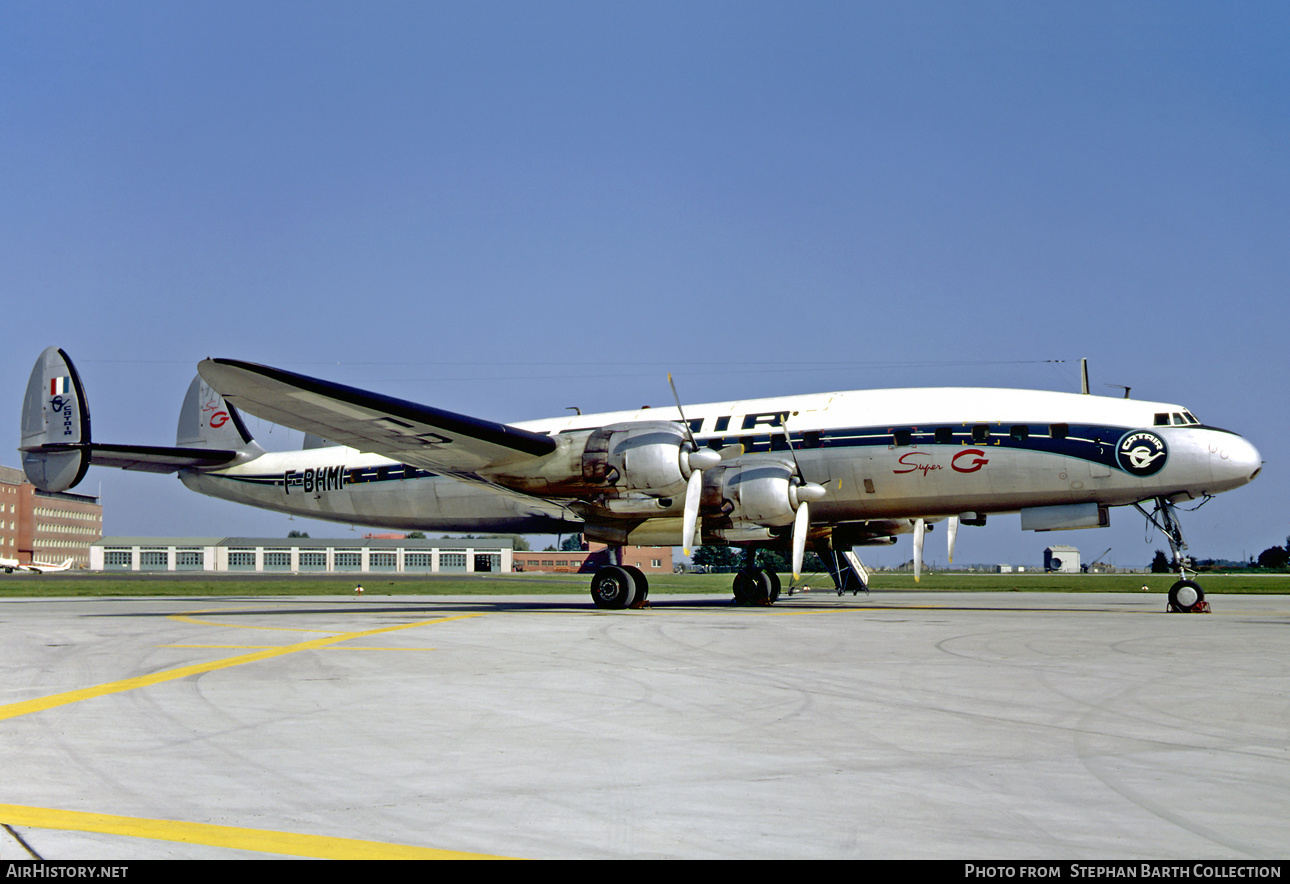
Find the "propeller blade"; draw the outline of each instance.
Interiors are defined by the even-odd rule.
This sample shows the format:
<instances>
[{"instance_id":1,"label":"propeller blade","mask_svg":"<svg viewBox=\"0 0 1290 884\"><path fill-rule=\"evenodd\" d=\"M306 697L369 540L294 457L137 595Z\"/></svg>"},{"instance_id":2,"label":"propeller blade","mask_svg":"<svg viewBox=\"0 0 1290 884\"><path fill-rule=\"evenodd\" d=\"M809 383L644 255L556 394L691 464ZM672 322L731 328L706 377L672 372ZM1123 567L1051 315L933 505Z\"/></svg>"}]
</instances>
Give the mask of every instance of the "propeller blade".
<instances>
[{"instance_id":1,"label":"propeller blade","mask_svg":"<svg viewBox=\"0 0 1290 884\"><path fill-rule=\"evenodd\" d=\"M685 418L679 396L670 371L667 376L670 387L677 405L680 421L684 427L687 438L693 449L698 449L698 444L688 423Z\"/></svg>"},{"instance_id":2,"label":"propeller blade","mask_svg":"<svg viewBox=\"0 0 1290 884\"><path fill-rule=\"evenodd\" d=\"M804 558L806 541L809 528L809 506L804 500L797 509L795 516L792 538L792 571L794 580L800 579Z\"/></svg>"},{"instance_id":3,"label":"propeller blade","mask_svg":"<svg viewBox=\"0 0 1290 884\"><path fill-rule=\"evenodd\" d=\"M949 564L953 562L956 537L960 521L958 516L951 516L947 521L948 549L948 558Z\"/></svg>"},{"instance_id":4,"label":"propeller blade","mask_svg":"<svg viewBox=\"0 0 1290 884\"><path fill-rule=\"evenodd\" d=\"M680 421L691 449L685 455L687 464L691 471L688 481L684 505L682 537L682 548L685 555L690 555L694 542L702 490L702 471L718 465L723 461L722 455L712 449L700 448L691 428L685 417L679 396L672 376L669 371L667 377L678 411Z\"/></svg>"},{"instance_id":5,"label":"propeller blade","mask_svg":"<svg viewBox=\"0 0 1290 884\"><path fill-rule=\"evenodd\" d=\"M916 582L920 582L925 530L926 525L924 518L917 518L914 523L913 541L914 551L914 562L913 560L915 578Z\"/></svg>"},{"instance_id":6,"label":"propeller blade","mask_svg":"<svg viewBox=\"0 0 1290 884\"><path fill-rule=\"evenodd\" d=\"M702 474L700 469L694 469L688 481L684 505L682 540L683 553L689 557L693 545L697 524L700 501L702 490Z\"/></svg>"}]
</instances>

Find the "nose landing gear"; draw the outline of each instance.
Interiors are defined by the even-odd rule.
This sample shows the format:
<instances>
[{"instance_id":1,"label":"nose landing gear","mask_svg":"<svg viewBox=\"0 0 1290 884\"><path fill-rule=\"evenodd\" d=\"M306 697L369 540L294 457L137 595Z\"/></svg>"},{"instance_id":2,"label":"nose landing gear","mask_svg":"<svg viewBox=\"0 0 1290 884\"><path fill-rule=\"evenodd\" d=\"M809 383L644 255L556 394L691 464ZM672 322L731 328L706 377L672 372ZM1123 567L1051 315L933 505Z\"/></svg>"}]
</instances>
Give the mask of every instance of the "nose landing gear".
<instances>
[{"instance_id":1,"label":"nose landing gear","mask_svg":"<svg viewBox=\"0 0 1290 884\"><path fill-rule=\"evenodd\" d=\"M1155 498L1156 505L1153 512L1148 512L1138 502L1132 505L1145 516L1148 522L1164 534L1170 546L1173 558L1178 564L1180 579L1169 589L1167 611L1185 613L1210 613L1209 603L1204 600L1204 592L1199 584L1187 576L1183 552L1187 547L1176 514L1174 505L1166 497Z\"/></svg>"}]
</instances>

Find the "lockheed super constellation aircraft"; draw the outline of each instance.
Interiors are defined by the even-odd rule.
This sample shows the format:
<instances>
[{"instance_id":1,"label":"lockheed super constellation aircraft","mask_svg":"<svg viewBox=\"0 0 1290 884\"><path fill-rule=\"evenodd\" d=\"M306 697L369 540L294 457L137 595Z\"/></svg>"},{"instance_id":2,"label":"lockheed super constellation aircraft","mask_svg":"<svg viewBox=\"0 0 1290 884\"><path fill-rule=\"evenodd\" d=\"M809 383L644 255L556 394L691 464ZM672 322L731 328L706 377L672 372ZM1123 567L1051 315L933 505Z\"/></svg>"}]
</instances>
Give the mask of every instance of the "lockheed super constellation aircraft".
<instances>
[{"instance_id":1,"label":"lockheed super constellation aircraft","mask_svg":"<svg viewBox=\"0 0 1290 884\"><path fill-rule=\"evenodd\" d=\"M1186 408L1170 404L1042 391L952 388L853 391L555 418L506 426L274 368L228 359L204 359L181 407L176 447L104 444L91 441L89 412L79 375L64 352L51 346L35 364L24 399L21 448L26 476L40 489L59 492L78 484L91 464L177 474L187 487L216 497L311 518L405 529L526 533L583 533L589 540L621 545L740 545L749 565L734 578L735 597L744 602L772 602L780 590L777 576L754 566L757 548L790 549L795 577L808 547L819 552L841 591L866 589L868 576L853 547L894 542L898 534L913 533L915 569L921 564L924 533L932 522L946 521L951 560L958 525L983 524L989 515L1020 512L1022 529L1041 531L1107 526L1109 507L1134 506L1166 535L1181 573L1170 592L1171 610L1203 609L1203 591L1183 570L1185 544L1174 506L1248 484L1262 469L1255 446L1233 432L1204 425ZM649 588L641 571L614 563L592 577L591 595L600 607L619 608L643 604ZM304 450L270 454L253 441L237 409L307 434Z\"/></svg>"}]
</instances>

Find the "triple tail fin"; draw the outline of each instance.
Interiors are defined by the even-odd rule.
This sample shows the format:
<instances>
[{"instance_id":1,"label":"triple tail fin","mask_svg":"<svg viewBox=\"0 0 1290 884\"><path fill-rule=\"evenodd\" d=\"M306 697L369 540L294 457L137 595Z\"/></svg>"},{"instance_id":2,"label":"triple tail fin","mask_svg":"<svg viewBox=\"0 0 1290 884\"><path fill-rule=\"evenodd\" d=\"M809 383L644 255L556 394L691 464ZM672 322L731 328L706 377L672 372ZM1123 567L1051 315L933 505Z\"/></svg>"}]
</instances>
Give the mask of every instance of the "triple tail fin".
<instances>
[{"instance_id":1,"label":"triple tail fin","mask_svg":"<svg viewBox=\"0 0 1290 884\"><path fill-rule=\"evenodd\" d=\"M181 410L176 435L176 444L181 447L216 450L229 450L259 454L264 452L250 434L240 413L199 376L195 376L187 391Z\"/></svg>"},{"instance_id":2,"label":"triple tail fin","mask_svg":"<svg viewBox=\"0 0 1290 884\"><path fill-rule=\"evenodd\" d=\"M90 462L86 448L90 438L90 415L79 376L66 353L59 348L49 347L41 354L33 368L24 396L21 430L21 444L24 472L33 485L44 491L62 491L75 486L84 476Z\"/></svg>"},{"instance_id":3,"label":"triple tail fin","mask_svg":"<svg viewBox=\"0 0 1290 884\"><path fill-rule=\"evenodd\" d=\"M251 439L239 414L197 377L191 386L180 416L177 447L104 444L91 441L89 408L78 373L67 354L57 347L49 347L40 355L34 367L24 396L21 445L24 471L31 483L44 492L66 491L80 482L91 464L148 472L167 473L185 469L213 469L255 458L264 450Z\"/></svg>"}]
</instances>

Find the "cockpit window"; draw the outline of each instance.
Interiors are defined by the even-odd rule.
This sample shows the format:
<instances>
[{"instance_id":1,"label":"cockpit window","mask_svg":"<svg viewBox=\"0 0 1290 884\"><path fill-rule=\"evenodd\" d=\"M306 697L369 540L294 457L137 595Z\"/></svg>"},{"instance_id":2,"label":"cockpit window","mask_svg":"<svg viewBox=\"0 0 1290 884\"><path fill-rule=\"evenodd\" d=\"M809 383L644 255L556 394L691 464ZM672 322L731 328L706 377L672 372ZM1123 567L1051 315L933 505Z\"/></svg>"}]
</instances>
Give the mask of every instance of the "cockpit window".
<instances>
[{"instance_id":1,"label":"cockpit window","mask_svg":"<svg viewBox=\"0 0 1290 884\"><path fill-rule=\"evenodd\" d=\"M1180 413L1156 413L1154 417L1154 426L1195 426L1200 425L1200 421L1188 411L1184 410Z\"/></svg>"}]
</instances>

